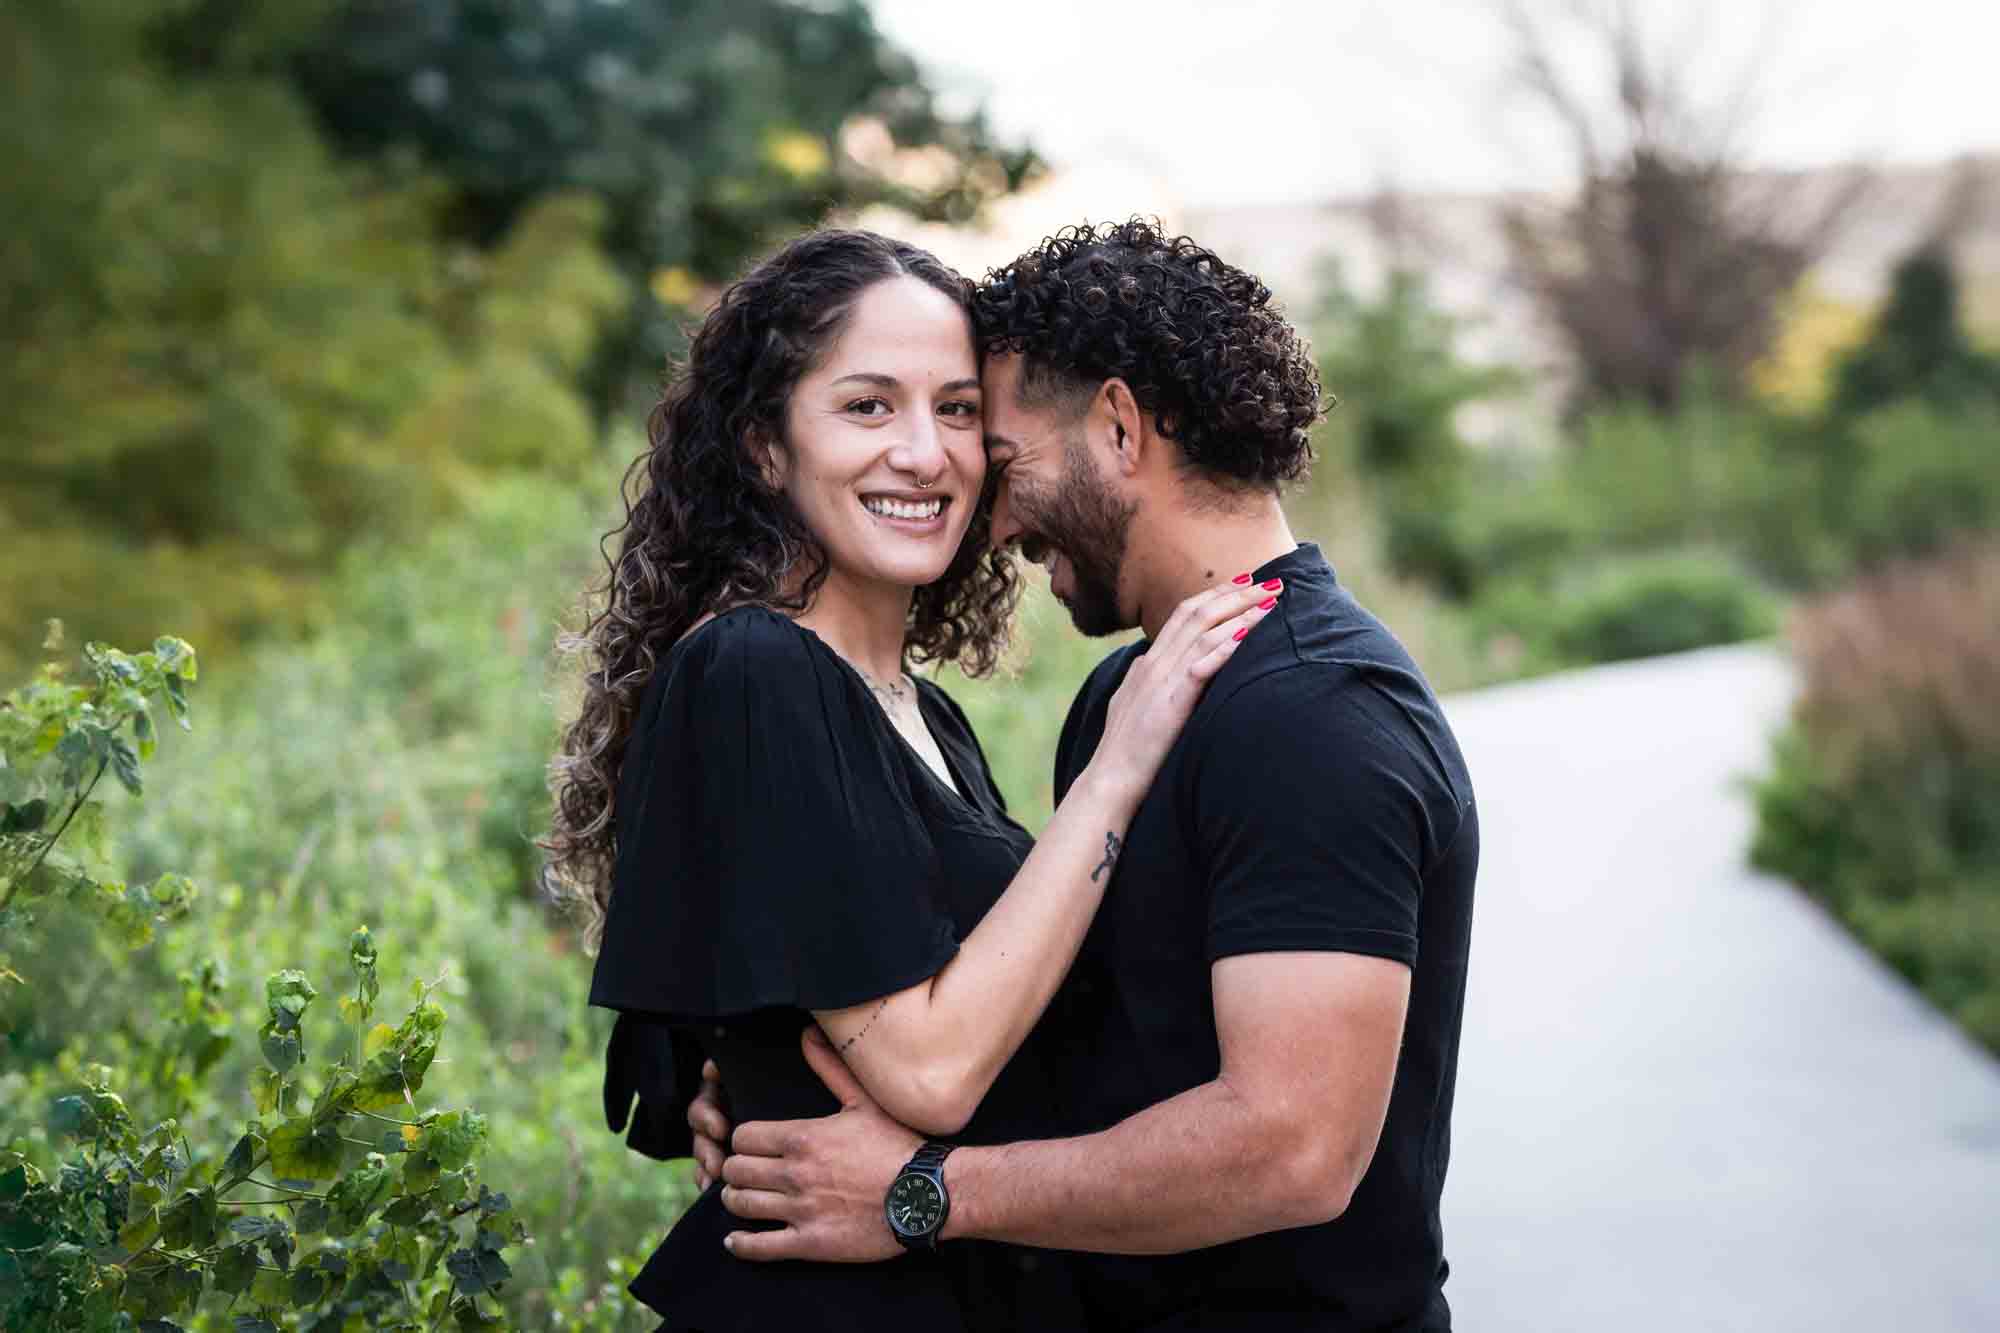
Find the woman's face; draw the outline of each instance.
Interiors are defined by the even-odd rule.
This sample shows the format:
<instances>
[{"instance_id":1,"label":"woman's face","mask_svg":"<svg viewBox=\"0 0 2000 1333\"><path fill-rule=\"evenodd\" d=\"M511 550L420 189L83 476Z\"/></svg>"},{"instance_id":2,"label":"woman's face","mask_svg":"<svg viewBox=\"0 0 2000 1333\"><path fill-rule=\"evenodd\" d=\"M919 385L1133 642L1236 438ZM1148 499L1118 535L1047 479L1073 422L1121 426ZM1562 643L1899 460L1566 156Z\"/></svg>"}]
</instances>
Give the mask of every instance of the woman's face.
<instances>
[{"instance_id":1,"label":"woman's face","mask_svg":"<svg viewBox=\"0 0 2000 1333\"><path fill-rule=\"evenodd\" d=\"M840 336L793 390L787 407L785 443L772 457L779 483L826 552L834 573L853 580L913 587L937 581L952 563L981 494L986 462L982 438L978 369L967 315L950 298L918 279L905 276L878 282L861 293Z\"/></svg>"}]
</instances>

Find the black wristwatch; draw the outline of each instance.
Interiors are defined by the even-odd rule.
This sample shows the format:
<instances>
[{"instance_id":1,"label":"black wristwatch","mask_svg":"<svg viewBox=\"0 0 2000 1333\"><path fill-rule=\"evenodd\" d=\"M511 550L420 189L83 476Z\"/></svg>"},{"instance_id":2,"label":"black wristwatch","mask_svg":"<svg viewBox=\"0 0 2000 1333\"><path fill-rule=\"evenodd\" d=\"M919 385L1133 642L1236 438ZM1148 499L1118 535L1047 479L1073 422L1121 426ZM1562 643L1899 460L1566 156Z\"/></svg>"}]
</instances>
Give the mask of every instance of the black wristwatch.
<instances>
[{"instance_id":1,"label":"black wristwatch","mask_svg":"<svg viewBox=\"0 0 2000 1333\"><path fill-rule=\"evenodd\" d=\"M908 1250L931 1250L949 1215L949 1196L943 1181L942 1164L956 1145L937 1142L926 1142L892 1182L885 1200L886 1220L896 1239Z\"/></svg>"}]
</instances>

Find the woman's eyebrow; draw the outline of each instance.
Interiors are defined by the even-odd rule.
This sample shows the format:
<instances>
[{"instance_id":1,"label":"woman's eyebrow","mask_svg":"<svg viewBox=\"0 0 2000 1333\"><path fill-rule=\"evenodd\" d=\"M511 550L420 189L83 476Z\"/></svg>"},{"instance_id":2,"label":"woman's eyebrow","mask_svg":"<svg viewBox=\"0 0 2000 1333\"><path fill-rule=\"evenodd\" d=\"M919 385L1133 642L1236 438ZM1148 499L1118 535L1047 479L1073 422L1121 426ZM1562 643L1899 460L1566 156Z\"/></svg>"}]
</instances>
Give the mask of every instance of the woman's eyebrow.
<instances>
[{"instance_id":1,"label":"woman's eyebrow","mask_svg":"<svg viewBox=\"0 0 2000 1333\"><path fill-rule=\"evenodd\" d=\"M875 387L890 388L900 387L900 381L894 376L877 372L853 372L837 378L829 383L836 386L850 382L864 383ZM940 386L940 392L954 392L980 389L981 385L977 377L954 379Z\"/></svg>"}]
</instances>

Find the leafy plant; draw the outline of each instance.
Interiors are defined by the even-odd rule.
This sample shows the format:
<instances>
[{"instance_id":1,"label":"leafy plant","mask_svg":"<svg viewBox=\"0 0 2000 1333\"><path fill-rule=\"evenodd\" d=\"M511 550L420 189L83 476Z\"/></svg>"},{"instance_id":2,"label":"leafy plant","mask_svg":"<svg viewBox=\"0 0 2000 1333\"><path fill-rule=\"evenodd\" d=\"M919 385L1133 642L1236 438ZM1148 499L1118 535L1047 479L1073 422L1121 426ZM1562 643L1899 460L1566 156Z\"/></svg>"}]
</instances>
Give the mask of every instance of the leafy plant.
<instances>
[{"instance_id":1,"label":"leafy plant","mask_svg":"<svg viewBox=\"0 0 2000 1333\"><path fill-rule=\"evenodd\" d=\"M1757 816L1752 863L1794 880L1825 904L1859 937L1992 1048L2000 1051L2000 810L1992 796L2000 781L2000 717L1991 704L2000 694L2000 550L1990 539L1924 562L1903 562L1808 604L1794 618L1791 637L1805 684L1791 725L1775 741L1771 768L1754 786Z\"/></svg>"},{"instance_id":2,"label":"leafy plant","mask_svg":"<svg viewBox=\"0 0 2000 1333\"><path fill-rule=\"evenodd\" d=\"M152 708L159 701L184 729L190 725L186 689L198 675L195 653L182 639L162 637L149 652L131 655L91 642L83 650L94 684L68 684L59 665L45 665L35 681L0 700L0 985L23 981L10 963L9 946L34 923L32 908L42 900L58 899L86 906L110 923L131 948L149 942L155 924L184 914L194 898L194 886L182 875L164 872L149 885L129 885L102 875L105 827L91 796L108 770L133 796L142 792L141 761L151 758L158 743ZM61 622L52 622L45 649L60 647Z\"/></svg>"},{"instance_id":3,"label":"leafy plant","mask_svg":"<svg viewBox=\"0 0 2000 1333\"><path fill-rule=\"evenodd\" d=\"M71 1087L49 1099L41 1139L68 1146L58 1162L36 1162L33 1136L16 1135L0 1154L0 1326L26 1333L72 1329L177 1329L171 1319L221 1307L239 1330L436 1327L449 1317L461 1328L500 1326L489 1300L512 1276L503 1251L526 1238L508 1197L481 1184L475 1161L487 1136L486 1118L469 1110L420 1109L415 1100L436 1057L446 1018L431 981L414 984L411 1007L396 1026L374 1021L380 990L377 944L366 926L351 933L346 952L354 990L338 1002L344 1035L316 1065L305 1019L318 994L303 972L287 967L266 979L259 1063L243 1088L255 1110L227 1150L197 1150L179 1114L144 1123L115 1088L111 1066L86 1064ZM9 936L19 941L34 923L27 905L74 901L95 906L127 948L149 943L154 925L185 910L194 893L182 876L163 876L143 891L101 877L103 823L93 789L108 770L135 796L144 790L140 764L154 753L151 702L160 698L185 728L195 655L181 639L160 638L151 652L132 656L93 642L83 650L96 684L69 686L53 664L0 706L0 774L7 774L1 883ZM181 977L181 1010L153 1055L152 1085L179 1089L187 1102L215 1095L204 1083L230 1044L220 969L212 963Z\"/></svg>"}]
</instances>

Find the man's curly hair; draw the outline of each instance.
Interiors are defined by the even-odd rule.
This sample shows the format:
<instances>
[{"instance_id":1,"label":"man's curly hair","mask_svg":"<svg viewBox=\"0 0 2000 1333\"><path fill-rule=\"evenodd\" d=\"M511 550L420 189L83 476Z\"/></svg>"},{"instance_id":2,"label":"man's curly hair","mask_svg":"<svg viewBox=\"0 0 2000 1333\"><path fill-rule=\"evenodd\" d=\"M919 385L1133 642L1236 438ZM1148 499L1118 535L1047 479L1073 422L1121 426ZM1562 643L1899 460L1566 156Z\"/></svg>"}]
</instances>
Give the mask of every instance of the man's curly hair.
<instances>
[{"instance_id":1,"label":"man's curly hair","mask_svg":"<svg viewBox=\"0 0 2000 1333\"><path fill-rule=\"evenodd\" d=\"M1022 397L1031 405L1071 402L1079 409L1105 380L1119 377L1181 450L1188 465L1215 480L1276 488L1306 476L1313 456L1309 430L1323 413L1318 372L1303 339L1272 303L1268 287L1185 236L1166 237L1157 222L1136 218L1123 223L1067 227L988 277L974 295L975 322L985 351L1023 353Z\"/></svg>"}]
</instances>

